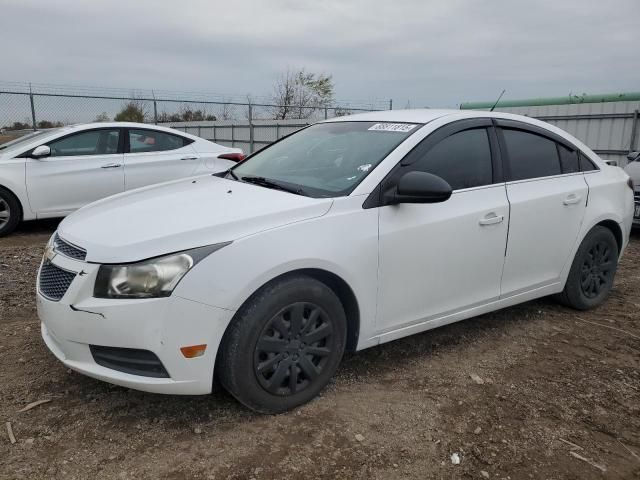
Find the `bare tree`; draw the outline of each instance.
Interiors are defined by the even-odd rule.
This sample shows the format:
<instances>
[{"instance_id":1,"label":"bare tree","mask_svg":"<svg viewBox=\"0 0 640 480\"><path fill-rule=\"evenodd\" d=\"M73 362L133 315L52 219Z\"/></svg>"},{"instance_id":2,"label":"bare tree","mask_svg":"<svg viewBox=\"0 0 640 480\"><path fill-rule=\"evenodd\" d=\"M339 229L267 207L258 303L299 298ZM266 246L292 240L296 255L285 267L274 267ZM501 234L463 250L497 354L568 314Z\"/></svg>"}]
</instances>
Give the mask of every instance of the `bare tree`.
<instances>
[{"instance_id":1,"label":"bare tree","mask_svg":"<svg viewBox=\"0 0 640 480\"><path fill-rule=\"evenodd\" d=\"M272 98L275 105L273 109L273 115L275 119L285 119L292 118L305 119L310 117L316 109L329 107L333 102L334 87L332 77L324 74L309 73L302 69L296 72L288 70L279 77L275 84Z\"/></svg>"},{"instance_id":2,"label":"bare tree","mask_svg":"<svg viewBox=\"0 0 640 480\"><path fill-rule=\"evenodd\" d=\"M225 97L215 110L215 116L217 120L235 120L233 105L230 104L231 100Z\"/></svg>"}]
</instances>

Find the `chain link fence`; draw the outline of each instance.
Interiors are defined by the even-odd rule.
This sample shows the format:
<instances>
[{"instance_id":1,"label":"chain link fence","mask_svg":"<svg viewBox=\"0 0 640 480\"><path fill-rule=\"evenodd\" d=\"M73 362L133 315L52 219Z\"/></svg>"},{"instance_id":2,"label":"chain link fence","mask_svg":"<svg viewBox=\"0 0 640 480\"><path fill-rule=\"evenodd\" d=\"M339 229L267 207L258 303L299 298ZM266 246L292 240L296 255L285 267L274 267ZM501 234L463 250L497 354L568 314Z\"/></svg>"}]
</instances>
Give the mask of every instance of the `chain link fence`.
<instances>
[{"instance_id":1,"label":"chain link fence","mask_svg":"<svg viewBox=\"0 0 640 480\"><path fill-rule=\"evenodd\" d=\"M361 112L391 109L392 101L378 101L367 104L358 104L346 102L312 106L306 105L279 105L260 99L260 101L229 99L210 94L144 90L99 89L89 87L70 87L6 82L0 84L0 131L5 141L27 131L80 123L115 121L133 121L174 126L222 144L239 145L247 151L251 152L289 133L295 128L324 119ZM261 131L256 135L256 125Z\"/></svg>"}]
</instances>

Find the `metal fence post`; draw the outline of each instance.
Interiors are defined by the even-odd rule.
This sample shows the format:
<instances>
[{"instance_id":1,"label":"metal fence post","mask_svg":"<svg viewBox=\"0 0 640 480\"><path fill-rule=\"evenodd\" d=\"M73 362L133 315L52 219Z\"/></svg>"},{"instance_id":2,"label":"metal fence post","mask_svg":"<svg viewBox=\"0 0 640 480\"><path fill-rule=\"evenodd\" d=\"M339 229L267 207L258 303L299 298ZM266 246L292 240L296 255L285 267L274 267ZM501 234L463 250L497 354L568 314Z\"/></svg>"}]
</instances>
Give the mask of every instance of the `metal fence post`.
<instances>
[{"instance_id":1,"label":"metal fence post","mask_svg":"<svg viewBox=\"0 0 640 480\"><path fill-rule=\"evenodd\" d=\"M389 110L393 110L393 101L391 98L389 101Z\"/></svg>"},{"instance_id":2,"label":"metal fence post","mask_svg":"<svg viewBox=\"0 0 640 480\"><path fill-rule=\"evenodd\" d=\"M253 154L254 148L254 133L253 116L252 105L250 101L248 105L249 128L249 152Z\"/></svg>"},{"instance_id":3,"label":"metal fence post","mask_svg":"<svg viewBox=\"0 0 640 480\"><path fill-rule=\"evenodd\" d=\"M278 123L276 123L276 140L279 140L280 136L280 124Z\"/></svg>"},{"instance_id":4,"label":"metal fence post","mask_svg":"<svg viewBox=\"0 0 640 480\"><path fill-rule=\"evenodd\" d=\"M216 140L216 126L214 123L213 128L213 141L215 144Z\"/></svg>"},{"instance_id":5,"label":"metal fence post","mask_svg":"<svg viewBox=\"0 0 640 480\"><path fill-rule=\"evenodd\" d=\"M634 147L636 142L636 138L638 129L639 114L639 110L637 108L634 112L633 121L631 130L631 134L629 148L629 153L633 152L635 150Z\"/></svg>"},{"instance_id":6,"label":"metal fence post","mask_svg":"<svg viewBox=\"0 0 640 480\"><path fill-rule=\"evenodd\" d=\"M231 139L232 147L235 147L235 137L234 133L235 129L235 125L233 123L231 126Z\"/></svg>"},{"instance_id":7,"label":"metal fence post","mask_svg":"<svg viewBox=\"0 0 640 480\"><path fill-rule=\"evenodd\" d=\"M324 110L324 118L325 120L328 119L328 109L325 105Z\"/></svg>"},{"instance_id":8,"label":"metal fence post","mask_svg":"<svg viewBox=\"0 0 640 480\"><path fill-rule=\"evenodd\" d=\"M158 123L157 104L154 91L152 89L153 102L154 120L154 124L158 125Z\"/></svg>"},{"instance_id":9,"label":"metal fence post","mask_svg":"<svg viewBox=\"0 0 640 480\"><path fill-rule=\"evenodd\" d=\"M31 83L29 86L29 93L30 103L32 118L32 127L35 132L37 129L36 117L35 110L34 97L31 88Z\"/></svg>"}]
</instances>

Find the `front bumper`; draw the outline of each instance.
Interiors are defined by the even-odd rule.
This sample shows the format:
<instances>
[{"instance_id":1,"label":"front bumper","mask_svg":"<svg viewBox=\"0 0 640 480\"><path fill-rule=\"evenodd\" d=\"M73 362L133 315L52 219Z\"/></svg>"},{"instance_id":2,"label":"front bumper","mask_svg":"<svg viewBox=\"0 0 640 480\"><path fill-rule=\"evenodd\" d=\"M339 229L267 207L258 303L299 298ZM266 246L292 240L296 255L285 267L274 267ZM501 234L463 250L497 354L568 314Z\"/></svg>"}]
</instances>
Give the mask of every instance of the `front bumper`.
<instances>
[{"instance_id":1,"label":"front bumper","mask_svg":"<svg viewBox=\"0 0 640 480\"><path fill-rule=\"evenodd\" d=\"M41 294L38 280L37 307L43 339L49 349L67 367L94 378L133 389L156 393L179 394L205 394L211 392L216 354L225 329L234 312L193 301L173 295L167 298L132 300L97 299L92 296L93 288L99 265L81 262L59 254L50 259L52 264L71 272L81 273L74 278L64 296L58 301L52 301ZM90 345L147 350L156 355L168 373L169 378L157 378L131 374L97 365L90 350ZM208 344L203 356L190 359L185 358L180 351L181 346Z\"/></svg>"},{"instance_id":2,"label":"front bumper","mask_svg":"<svg viewBox=\"0 0 640 480\"><path fill-rule=\"evenodd\" d=\"M633 225L636 226L640 226L640 190L638 190L634 192L634 210Z\"/></svg>"}]
</instances>

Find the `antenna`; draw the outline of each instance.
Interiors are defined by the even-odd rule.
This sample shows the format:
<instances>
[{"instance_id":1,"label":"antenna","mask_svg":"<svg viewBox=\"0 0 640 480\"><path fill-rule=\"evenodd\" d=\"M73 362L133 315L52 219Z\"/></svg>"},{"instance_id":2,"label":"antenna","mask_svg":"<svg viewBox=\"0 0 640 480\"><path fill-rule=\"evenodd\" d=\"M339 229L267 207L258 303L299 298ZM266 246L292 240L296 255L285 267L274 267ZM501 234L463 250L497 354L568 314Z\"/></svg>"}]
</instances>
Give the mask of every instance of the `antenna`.
<instances>
[{"instance_id":1,"label":"antenna","mask_svg":"<svg viewBox=\"0 0 640 480\"><path fill-rule=\"evenodd\" d=\"M496 101L492 107L491 106L490 112L492 112L495 108L506 91L506 89L503 89L503 90Z\"/></svg>"}]
</instances>

